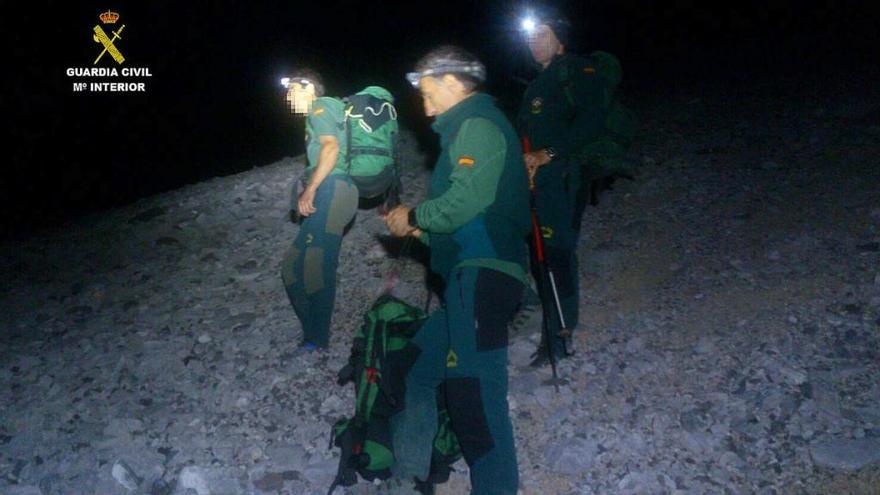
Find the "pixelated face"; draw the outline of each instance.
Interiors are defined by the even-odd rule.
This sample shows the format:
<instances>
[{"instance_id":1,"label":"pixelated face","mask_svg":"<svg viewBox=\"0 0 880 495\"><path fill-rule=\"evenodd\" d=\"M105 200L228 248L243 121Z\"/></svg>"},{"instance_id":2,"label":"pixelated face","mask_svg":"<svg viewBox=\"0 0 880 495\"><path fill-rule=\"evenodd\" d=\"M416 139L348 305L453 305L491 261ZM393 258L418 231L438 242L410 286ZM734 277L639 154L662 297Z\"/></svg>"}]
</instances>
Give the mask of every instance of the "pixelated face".
<instances>
[{"instance_id":1,"label":"pixelated face","mask_svg":"<svg viewBox=\"0 0 880 495\"><path fill-rule=\"evenodd\" d=\"M555 56L562 53L562 45L557 38L550 27L545 24L540 24L531 31L527 38L529 48L534 59L538 64L545 65L549 63Z\"/></svg>"},{"instance_id":2,"label":"pixelated face","mask_svg":"<svg viewBox=\"0 0 880 495\"><path fill-rule=\"evenodd\" d=\"M427 116L436 116L443 113L460 101L450 84L448 79L444 78L436 78L427 76L420 79L419 84L420 91L423 101L424 111Z\"/></svg>"},{"instance_id":3,"label":"pixelated face","mask_svg":"<svg viewBox=\"0 0 880 495\"><path fill-rule=\"evenodd\" d=\"M307 115L312 105L316 98L314 85L312 83L290 82L286 96L286 100L290 111L297 115Z\"/></svg>"}]
</instances>

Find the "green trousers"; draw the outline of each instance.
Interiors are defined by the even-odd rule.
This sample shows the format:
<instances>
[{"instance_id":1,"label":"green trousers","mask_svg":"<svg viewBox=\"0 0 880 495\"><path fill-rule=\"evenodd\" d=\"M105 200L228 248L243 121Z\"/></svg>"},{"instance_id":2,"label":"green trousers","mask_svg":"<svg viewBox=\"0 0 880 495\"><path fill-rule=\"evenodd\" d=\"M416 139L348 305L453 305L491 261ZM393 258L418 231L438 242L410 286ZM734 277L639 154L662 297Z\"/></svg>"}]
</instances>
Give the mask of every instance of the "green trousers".
<instances>
[{"instance_id":1,"label":"green trousers","mask_svg":"<svg viewBox=\"0 0 880 495\"><path fill-rule=\"evenodd\" d=\"M542 234L546 267L553 271L566 328L572 332L577 328L579 316L579 270L577 254L577 247L579 240L581 219L588 197L589 189L582 186L580 166L575 163L559 163L540 169L536 177L535 202ZM562 326L548 280L541 280L536 266L533 271L541 296L543 310L547 313L551 335L557 335ZM551 343L553 351L558 355L562 353L563 339L555 338Z\"/></svg>"},{"instance_id":2,"label":"green trousers","mask_svg":"<svg viewBox=\"0 0 880 495\"><path fill-rule=\"evenodd\" d=\"M336 293L336 273L341 242L345 228L353 219L357 209L358 191L346 174L328 176L317 189L314 201L316 212L303 220L299 232L282 264L282 279L290 301L301 323L303 333L302 342L324 347L329 346L329 330Z\"/></svg>"},{"instance_id":3,"label":"green trousers","mask_svg":"<svg viewBox=\"0 0 880 495\"><path fill-rule=\"evenodd\" d=\"M503 273L485 268L468 267L453 269L444 292L444 306L433 313L412 340L421 352L406 378L405 408L391 419L396 465L391 469L396 478L426 480L429 473L433 439L437 426L437 391L442 385L453 429L459 439L464 457L470 468L472 495L516 495L518 486L518 473L512 428L507 403L508 381L507 371L508 345L507 325L516 310L525 288L522 283Z\"/></svg>"}]
</instances>

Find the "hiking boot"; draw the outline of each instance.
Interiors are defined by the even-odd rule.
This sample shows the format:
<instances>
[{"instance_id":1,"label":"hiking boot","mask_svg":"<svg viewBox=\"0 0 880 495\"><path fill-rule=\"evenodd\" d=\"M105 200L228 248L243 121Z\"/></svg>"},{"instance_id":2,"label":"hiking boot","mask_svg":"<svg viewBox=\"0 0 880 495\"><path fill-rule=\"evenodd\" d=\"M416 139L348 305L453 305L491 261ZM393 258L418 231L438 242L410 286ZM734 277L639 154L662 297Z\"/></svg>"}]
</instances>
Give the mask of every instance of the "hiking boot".
<instances>
[{"instance_id":1,"label":"hiking boot","mask_svg":"<svg viewBox=\"0 0 880 495\"><path fill-rule=\"evenodd\" d=\"M292 365L297 368L304 364L309 365L313 365L321 358L326 356L327 348L321 347L309 342L302 342L293 351L285 353L281 356L282 362L288 365Z\"/></svg>"},{"instance_id":2,"label":"hiking boot","mask_svg":"<svg viewBox=\"0 0 880 495\"><path fill-rule=\"evenodd\" d=\"M325 349L320 347L315 344L308 342L302 342L293 352L293 357L313 356L317 355Z\"/></svg>"},{"instance_id":3,"label":"hiking boot","mask_svg":"<svg viewBox=\"0 0 880 495\"><path fill-rule=\"evenodd\" d=\"M514 317L509 326L509 341L515 342L537 336L541 332L543 321L543 312L540 305L522 306Z\"/></svg>"},{"instance_id":4,"label":"hiking boot","mask_svg":"<svg viewBox=\"0 0 880 495\"><path fill-rule=\"evenodd\" d=\"M531 368L540 368L550 364L550 359L545 345L541 344L532 356L532 360L529 365ZM557 364L562 360L570 357L573 353L556 352L554 355L555 360Z\"/></svg>"}]
</instances>

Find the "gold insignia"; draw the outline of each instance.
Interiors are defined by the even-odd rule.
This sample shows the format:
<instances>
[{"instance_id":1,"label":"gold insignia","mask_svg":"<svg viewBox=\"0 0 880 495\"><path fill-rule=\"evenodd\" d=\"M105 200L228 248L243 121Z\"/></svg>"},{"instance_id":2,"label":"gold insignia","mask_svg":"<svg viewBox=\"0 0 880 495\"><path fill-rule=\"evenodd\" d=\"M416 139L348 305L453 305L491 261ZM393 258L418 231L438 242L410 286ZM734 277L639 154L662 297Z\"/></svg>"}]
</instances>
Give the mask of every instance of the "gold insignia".
<instances>
[{"instance_id":1,"label":"gold insignia","mask_svg":"<svg viewBox=\"0 0 880 495\"><path fill-rule=\"evenodd\" d=\"M541 97L536 97L532 100L531 105L531 113L534 114L540 114L542 110L542 107L543 101Z\"/></svg>"},{"instance_id":2,"label":"gold insignia","mask_svg":"<svg viewBox=\"0 0 880 495\"><path fill-rule=\"evenodd\" d=\"M446 363L447 368L452 368L457 367L458 362L458 358L455 352L451 349L450 349L447 356L447 365Z\"/></svg>"},{"instance_id":3,"label":"gold insignia","mask_svg":"<svg viewBox=\"0 0 880 495\"><path fill-rule=\"evenodd\" d=\"M319 115L323 113L325 109L323 107L319 107L314 110L313 115Z\"/></svg>"},{"instance_id":4,"label":"gold insignia","mask_svg":"<svg viewBox=\"0 0 880 495\"><path fill-rule=\"evenodd\" d=\"M458 165L469 167L471 167L475 164L475 160L471 157L467 156L461 156L458 160Z\"/></svg>"},{"instance_id":5,"label":"gold insignia","mask_svg":"<svg viewBox=\"0 0 880 495\"><path fill-rule=\"evenodd\" d=\"M553 236L554 232L553 228L552 228L548 226L543 226L541 227L542 237L546 239L551 239Z\"/></svg>"}]
</instances>

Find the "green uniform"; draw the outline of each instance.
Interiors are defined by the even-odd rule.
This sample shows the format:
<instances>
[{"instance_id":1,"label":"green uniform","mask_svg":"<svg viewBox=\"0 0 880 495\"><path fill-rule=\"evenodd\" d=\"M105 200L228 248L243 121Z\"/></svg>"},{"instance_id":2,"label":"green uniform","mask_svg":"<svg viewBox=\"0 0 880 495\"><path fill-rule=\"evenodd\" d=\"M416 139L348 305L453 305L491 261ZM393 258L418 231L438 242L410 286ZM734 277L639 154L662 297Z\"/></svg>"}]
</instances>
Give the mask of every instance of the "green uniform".
<instances>
[{"instance_id":1,"label":"green uniform","mask_svg":"<svg viewBox=\"0 0 880 495\"><path fill-rule=\"evenodd\" d=\"M581 165L577 157L579 151L587 144L596 140L603 131L607 103L604 83L585 59L571 55L562 55L555 58L528 86L518 116L518 124L521 135L527 138L532 151L551 147L557 153L551 162L539 168L535 177L535 200L545 246L545 260L554 273L567 329L574 330L578 322L579 276L576 252L579 235L581 215L589 193L588 188L582 186ZM549 317L551 334L557 334L561 326L550 290L547 286L542 292L543 306ZM562 352L562 339L556 339L552 344L554 352L558 354Z\"/></svg>"},{"instance_id":2,"label":"green uniform","mask_svg":"<svg viewBox=\"0 0 880 495\"><path fill-rule=\"evenodd\" d=\"M345 228L354 218L358 202L358 191L345 171L344 104L338 99L323 97L315 101L306 122L308 170L313 170L317 165L321 147L319 136L336 136L340 149L335 167L318 188L313 203L317 211L304 219L297 236L282 265L282 277L285 288L303 329L303 342L322 347L329 345L329 330L336 292L336 273L342 237Z\"/></svg>"},{"instance_id":3,"label":"green uniform","mask_svg":"<svg viewBox=\"0 0 880 495\"><path fill-rule=\"evenodd\" d=\"M442 150L432 174L427 199L415 209L415 217L431 252L431 269L445 279L444 306L432 314L412 340L421 352L406 379L405 409L391 420L396 463L392 471L396 477L426 479L429 470L433 436L437 426L437 389L442 383L452 424L470 468L472 493L516 495L518 486L517 463L507 401L507 324L521 300L527 268L527 249L524 240L529 230L527 179L517 134L489 96L477 92L437 117L433 128L440 136Z\"/></svg>"}]
</instances>

